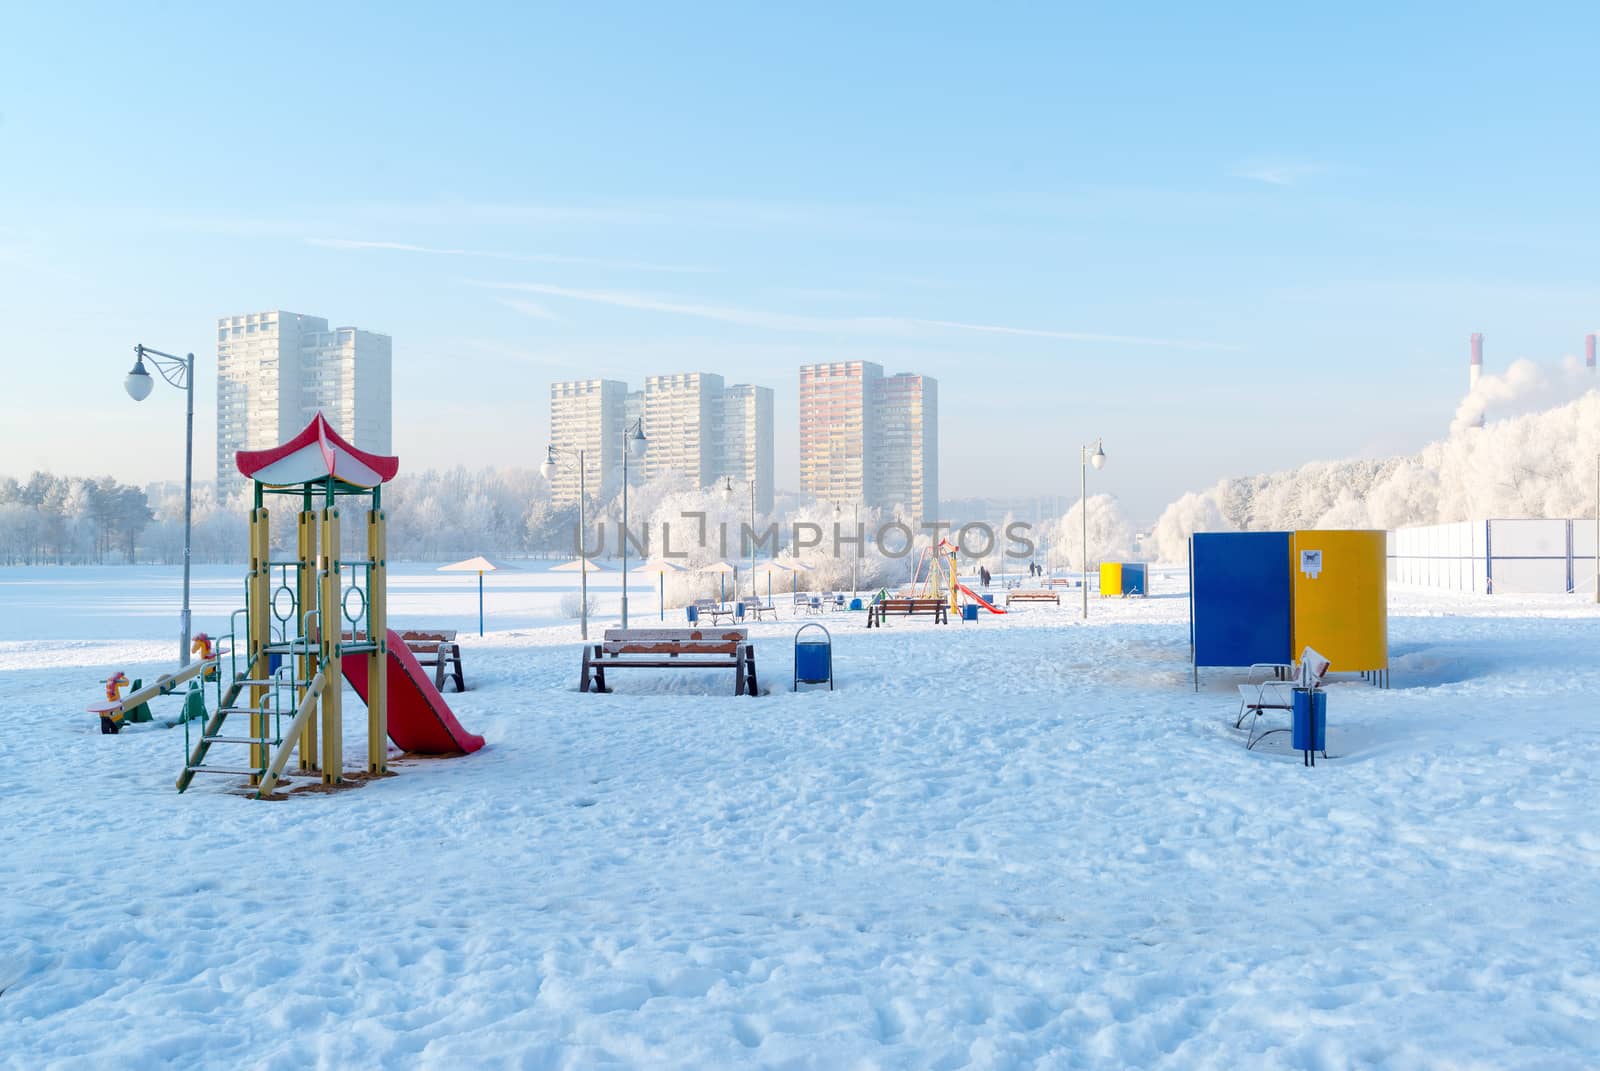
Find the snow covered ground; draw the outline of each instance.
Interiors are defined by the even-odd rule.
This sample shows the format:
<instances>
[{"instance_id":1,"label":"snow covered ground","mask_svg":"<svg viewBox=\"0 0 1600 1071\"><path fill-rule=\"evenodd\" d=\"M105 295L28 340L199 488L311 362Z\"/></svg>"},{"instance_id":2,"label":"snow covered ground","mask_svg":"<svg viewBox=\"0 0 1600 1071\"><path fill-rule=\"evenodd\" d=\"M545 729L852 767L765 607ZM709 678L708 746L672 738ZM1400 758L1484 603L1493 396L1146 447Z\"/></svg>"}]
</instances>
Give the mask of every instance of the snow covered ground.
<instances>
[{"instance_id":1,"label":"snow covered ground","mask_svg":"<svg viewBox=\"0 0 1600 1071\"><path fill-rule=\"evenodd\" d=\"M1307 770L1284 746L1248 753L1231 725L1237 674L1207 670L1199 695L1190 686L1185 598L1168 576L1148 601L1095 601L1086 627L1073 603L941 627L917 620L867 632L858 616L833 615L839 690L789 693L791 619L753 627L767 697L734 698L729 675L617 674L614 696L578 695L577 629L555 607L575 577L532 572L489 578L489 635L466 637L467 694L446 698L488 748L465 759L397 762L398 776L342 793L254 803L214 777L177 796L181 732L141 726L104 738L84 708L111 670L152 677L174 653L176 587L172 570L0 570L0 1066L9 1067L715 1067L1595 1067L1600 1049L1600 833L1594 772L1600 759L1600 615L1582 599L1392 594L1393 690L1342 681L1330 689L1331 760ZM476 579L396 567L392 595L397 624L475 625ZM197 627L217 631L238 590L237 568L198 570ZM362 761L362 707L349 695L349 762ZM631 607L654 620L648 582Z\"/></svg>"}]
</instances>

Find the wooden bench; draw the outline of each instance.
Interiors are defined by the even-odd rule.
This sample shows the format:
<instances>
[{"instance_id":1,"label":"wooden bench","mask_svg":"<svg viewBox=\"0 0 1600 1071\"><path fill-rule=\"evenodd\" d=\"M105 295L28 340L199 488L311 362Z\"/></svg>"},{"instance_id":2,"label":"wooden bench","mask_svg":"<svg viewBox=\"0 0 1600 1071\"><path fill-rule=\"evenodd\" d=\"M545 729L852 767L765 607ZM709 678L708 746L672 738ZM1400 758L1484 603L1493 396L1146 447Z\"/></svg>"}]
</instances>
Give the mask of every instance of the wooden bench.
<instances>
[{"instance_id":1,"label":"wooden bench","mask_svg":"<svg viewBox=\"0 0 1600 1071\"><path fill-rule=\"evenodd\" d=\"M906 616L922 614L933 614L936 623L943 624L948 623L948 604L943 598L909 597L891 597L880 600L869 607L868 620L868 627L883 627L886 623L886 615L891 614Z\"/></svg>"},{"instance_id":2,"label":"wooden bench","mask_svg":"<svg viewBox=\"0 0 1600 1071\"><path fill-rule=\"evenodd\" d=\"M1048 580L1048 586L1052 588L1061 587L1069 588L1079 586L1081 582L1068 578L1052 578Z\"/></svg>"},{"instance_id":3,"label":"wooden bench","mask_svg":"<svg viewBox=\"0 0 1600 1071\"><path fill-rule=\"evenodd\" d=\"M1031 589L1015 589L1007 592L1005 601L1008 606L1014 602L1048 602L1059 605L1060 601L1059 593L1053 590Z\"/></svg>"},{"instance_id":4,"label":"wooden bench","mask_svg":"<svg viewBox=\"0 0 1600 1071\"><path fill-rule=\"evenodd\" d=\"M457 692L465 692L460 646L456 641L457 631L444 629L399 630L398 634L421 667L433 667L435 687L443 694L446 680L453 681ZM345 631L342 639L361 641L367 639L364 631L351 632Z\"/></svg>"},{"instance_id":5,"label":"wooden bench","mask_svg":"<svg viewBox=\"0 0 1600 1071\"><path fill-rule=\"evenodd\" d=\"M609 692L605 676L607 668L733 669L735 674L735 695L759 695L754 650L745 629L717 628L658 629L607 629L601 643L584 646L579 692Z\"/></svg>"}]
</instances>

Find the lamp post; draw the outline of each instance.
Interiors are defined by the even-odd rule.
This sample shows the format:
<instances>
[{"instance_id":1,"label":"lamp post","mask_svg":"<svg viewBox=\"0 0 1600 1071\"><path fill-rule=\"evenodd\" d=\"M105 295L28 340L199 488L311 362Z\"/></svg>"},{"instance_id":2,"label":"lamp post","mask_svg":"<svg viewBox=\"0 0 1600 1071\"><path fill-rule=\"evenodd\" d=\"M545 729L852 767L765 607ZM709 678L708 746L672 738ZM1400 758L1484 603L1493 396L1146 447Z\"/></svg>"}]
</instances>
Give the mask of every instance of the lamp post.
<instances>
[{"instance_id":1,"label":"lamp post","mask_svg":"<svg viewBox=\"0 0 1600 1071\"><path fill-rule=\"evenodd\" d=\"M852 598L858 593L858 575L857 571L862 548L860 542L855 542L856 553L852 563ZM852 504L852 513L853 519L852 540L860 535L859 516L859 500L854 500ZM842 516L842 507L836 502L834 512L836 519Z\"/></svg>"},{"instance_id":2,"label":"lamp post","mask_svg":"<svg viewBox=\"0 0 1600 1071\"><path fill-rule=\"evenodd\" d=\"M1081 489L1080 502L1082 529L1081 565L1082 569L1082 609L1083 619L1087 621L1088 611L1087 584L1088 575L1087 540L1087 472L1091 463L1096 470L1103 467L1106 457L1102 445L1102 438L1097 438L1091 453L1089 444L1080 447L1081 477Z\"/></svg>"},{"instance_id":3,"label":"lamp post","mask_svg":"<svg viewBox=\"0 0 1600 1071\"><path fill-rule=\"evenodd\" d=\"M588 638L587 559L586 552L586 451L582 448L575 450L579 477L579 538L577 544L580 562L580 620L581 638L586 642ZM541 475L548 480L557 467L557 447L551 443L547 449L547 456L540 468Z\"/></svg>"},{"instance_id":4,"label":"lamp post","mask_svg":"<svg viewBox=\"0 0 1600 1071\"><path fill-rule=\"evenodd\" d=\"M642 428L641 417L623 431L622 508L621 540L622 562L621 620L624 630L628 627L627 547L628 533L628 461L630 456L642 458L647 448L647 441Z\"/></svg>"},{"instance_id":5,"label":"lamp post","mask_svg":"<svg viewBox=\"0 0 1600 1071\"><path fill-rule=\"evenodd\" d=\"M137 361L125 378L125 390L135 402L143 401L153 389L153 379L143 363L148 358L168 383L186 392L185 497L183 571L183 590L180 629L180 665L186 666L190 660L191 622L190 592L191 586L192 502L194 391L194 356L191 352L182 358L137 344L134 348Z\"/></svg>"},{"instance_id":6,"label":"lamp post","mask_svg":"<svg viewBox=\"0 0 1600 1071\"><path fill-rule=\"evenodd\" d=\"M750 541L750 581L752 586L751 597L753 602L759 601L757 596L755 575L756 567L756 541L755 536L757 524L756 495L756 487L754 479L750 480L750 506L751 510ZM731 476L725 476L725 482L724 487L725 493L731 496L733 490Z\"/></svg>"},{"instance_id":7,"label":"lamp post","mask_svg":"<svg viewBox=\"0 0 1600 1071\"><path fill-rule=\"evenodd\" d=\"M1600 605L1600 452L1596 453L1596 488L1595 511L1595 602Z\"/></svg>"}]
</instances>

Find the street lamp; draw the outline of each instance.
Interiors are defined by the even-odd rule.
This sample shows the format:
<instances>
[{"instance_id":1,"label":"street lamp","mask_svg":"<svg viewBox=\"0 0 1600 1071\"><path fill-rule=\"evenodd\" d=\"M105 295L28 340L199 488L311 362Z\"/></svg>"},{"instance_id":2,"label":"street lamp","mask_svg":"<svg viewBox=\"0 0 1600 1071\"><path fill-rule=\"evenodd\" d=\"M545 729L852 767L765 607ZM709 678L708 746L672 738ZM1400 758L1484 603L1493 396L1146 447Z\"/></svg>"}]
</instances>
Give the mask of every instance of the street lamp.
<instances>
[{"instance_id":1,"label":"street lamp","mask_svg":"<svg viewBox=\"0 0 1600 1071\"><path fill-rule=\"evenodd\" d=\"M852 561L852 598L858 593L858 575L857 571L862 548L860 542L855 542L856 554ZM852 504L853 525L852 536L853 540L861 535L859 523L859 500L854 500ZM842 508L836 501L834 511L836 519L840 518L842 514Z\"/></svg>"},{"instance_id":2,"label":"street lamp","mask_svg":"<svg viewBox=\"0 0 1600 1071\"><path fill-rule=\"evenodd\" d=\"M568 450L576 454L579 479L579 538L577 544L580 561L580 617L581 639L587 642L588 636L587 560L586 551L586 451L582 449ZM551 443L547 448L547 455L540 467L540 473L547 481L558 468L557 447Z\"/></svg>"},{"instance_id":3,"label":"street lamp","mask_svg":"<svg viewBox=\"0 0 1600 1071\"><path fill-rule=\"evenodd\" d=\"M647 441L642 426L642 417L626 428L623 433L622 506L621 540L622 560L622 583L621 606L622 626L625 630L628 626L627 550L628 530L628 461L630 457L642 458L647 448Z\"/></svg>"},{"instance_id":4,"label":"street lamp","mask_svg":"<svg viewBox=\"0 0 1600 1071\"><path fill-rule=\"evenodd\" d=\"M1083 540L1081 554L1083 619L1087 621L1088 611L1087 584L1088 574L1087 541L1087 471L1091 463L1096 470L1104 466L1106 458L1102 445L1102 438L1097 438L1091 454L1088 444L1080 447L1081 474L1081 490L1080 503Z\"/></svg>"},{"instance_id":5,"label":"street lamp","mask_svg":"<svg viewBox=\"0 0 1600 1071\"><path fill-rule=\"evenodd\" d=\"M126 377L124 385L129 396L136 402L143 401L153 390L153 378L144 366L147 357L165 381L186 392L185 511L184 516L183 589L181 618L180 665L186 666L190 659L191 621L190 594L191 582L192 481L194 397L194 356L191 352L182 358L137 344L134 348L136 359L135 364Z\"/></svg>"},{"instance_id":6,"label":"street lamp","mask_svg":"<svg viewBox=\"0 0 1600 1071\"><path fill-rule=\"evenodd\" d=\"M757 596L755 575L756 567L756 530L757 522L756 499L756 486L753 478L750 482L750 506L751 510L750 541L750 580L752 587L751 597L753 602L759 601ZM731 476L725 476L724 491L731 496L733 490Z\"/></svg>"}]
</instances>

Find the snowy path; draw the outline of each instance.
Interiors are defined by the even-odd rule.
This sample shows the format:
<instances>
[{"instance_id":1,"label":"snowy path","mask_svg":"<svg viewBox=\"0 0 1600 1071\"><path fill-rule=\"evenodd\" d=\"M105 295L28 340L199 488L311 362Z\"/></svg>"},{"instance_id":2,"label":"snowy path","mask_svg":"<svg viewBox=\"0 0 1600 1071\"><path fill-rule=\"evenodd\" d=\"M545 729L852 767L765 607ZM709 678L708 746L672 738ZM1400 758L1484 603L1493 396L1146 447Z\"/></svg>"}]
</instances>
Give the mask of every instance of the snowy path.
<instances>
[{"instance_id":1,"label":"snowy path","mask_svg":"<svg viewBox=\"0 0 1600 1071\"><path fill-rule=\"evenodd\" d=\"M1090 627L1051 607L944 629L918 622L869 633L836 617L840 691L788 694L790 622L756 628L767 697L736 700L726 676L618 675L618 695L578 696L572 626L496 632L466 648L470 691L448 701L489 748L467 759L404 764L399 777L338 795L249 803L209 781L181 798L171 791L182 744L162 729L101 738L81 703L120 658L162 659L165 643L0 644L0 815L0 1066L159 1067L179 1058L208 1066L584 1067L588 1066L1001 1067L1592 1067L1600 1045L1600 834L1595 823L1600 619L1572 600L1485 603L1397 596L1395 690L1340 683L1330 697L1333 760L1306 771L1295 754L1246 754L1230 720L1232 675L1210 670L1199 696L1189 689L1183 599L1095 604ZM352 698L351 760L360 759L359 704Z\"/></svg>"}]
</instances>

